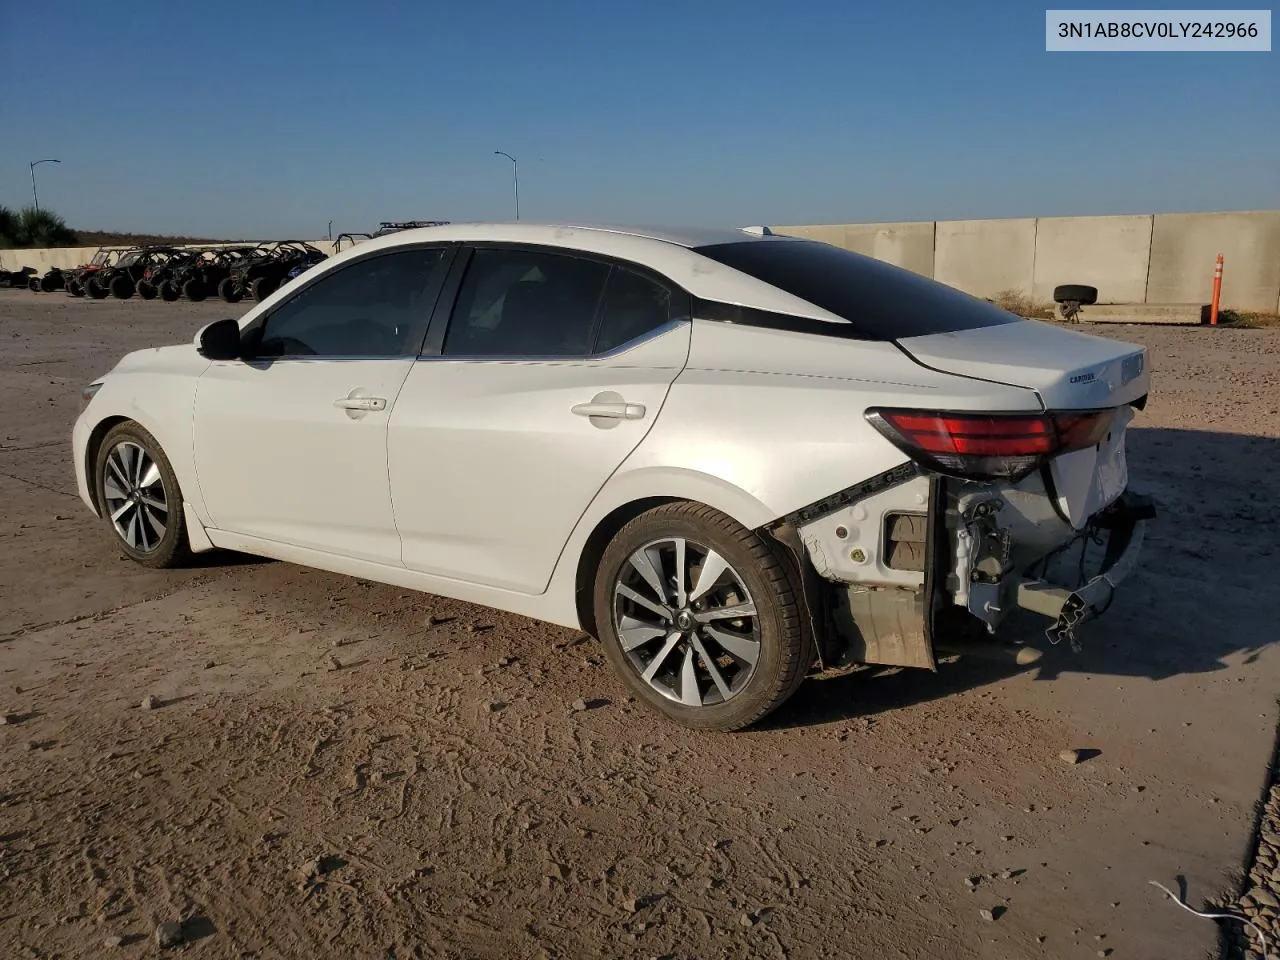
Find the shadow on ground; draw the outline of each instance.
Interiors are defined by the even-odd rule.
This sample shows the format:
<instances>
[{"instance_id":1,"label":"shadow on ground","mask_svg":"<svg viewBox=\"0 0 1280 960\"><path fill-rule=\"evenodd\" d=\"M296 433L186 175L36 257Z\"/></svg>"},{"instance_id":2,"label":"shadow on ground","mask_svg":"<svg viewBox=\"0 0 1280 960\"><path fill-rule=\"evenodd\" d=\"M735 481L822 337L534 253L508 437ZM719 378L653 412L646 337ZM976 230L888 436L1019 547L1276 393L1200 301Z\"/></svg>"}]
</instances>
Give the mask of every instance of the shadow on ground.
<instances>
[{"instance_id":1,"label":"shadow on ground","mask_svg":"<svg viewBox=\"0 0 1280 960\"><path fill-rule=\"evenodd\" d=\"M1280 555L1280 439L1167 429L1134 429L1129 436L1130 483L1134 489L1155 496L1159 516L1149 526L1139 567L1123 585L1111 610L1080 632L1082 650L1076 654L1067 645L1047 646L1037 619L1029 617L1017 626L1016 637L1046 651L1043 659L1031 667L967 658L941 662L936 673L913 669L871 667L843 676L811 680L761 728L775 729L840 721L935 700L1025 672L1041 683L1071 672L1160 680L1177 675L1215 672L1226 668L1226 658L1243 655L1245 663L1253 662L1264 648L1280 640L1280 590L1275 586Z\"/></svg>"}]
</instances>

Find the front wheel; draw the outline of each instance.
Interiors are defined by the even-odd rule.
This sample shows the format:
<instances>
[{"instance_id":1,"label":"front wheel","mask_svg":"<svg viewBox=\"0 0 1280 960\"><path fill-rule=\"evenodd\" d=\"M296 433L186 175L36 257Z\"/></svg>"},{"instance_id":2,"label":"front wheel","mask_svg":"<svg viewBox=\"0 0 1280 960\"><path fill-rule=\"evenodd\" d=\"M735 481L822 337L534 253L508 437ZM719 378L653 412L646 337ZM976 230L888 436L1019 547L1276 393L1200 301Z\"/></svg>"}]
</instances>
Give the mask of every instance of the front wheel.
<instances>
[{"instance_id":1,"label":"front wheel","mask_svg":"<svg viewBox=\"0 0 1280 960\"><path fill-rule=\"evenodd\" d=\"M601 641L615 670L642 701L683 725L697 729L732 731L752 725L782 704L797 690L814 658L812 639L800 624L798 579L773 544L708 506L679 501L655 508L626 523L603 552L594 588L594 612Z\"/></svg>"},{"instance_id":2,"label":"front wheel","mask_svg":"<svg viewBox=\"0 0 1280 960\"><path fill-rule=\"evenodd\" d=\"M137 282L136 291L141 298L145 300L151 300L156 298L158 292L156 286L148 281L145 280Z\"/></svg>"},{"instance_id":3,"label":"front wheel","mask_svg":"<svg viewBox=\"0 0 1280 960\"><path fill-rule=\"evenodd\" d=\"M239 288L231 277L225 277L218 285L217 290L218 294L225 302L232 303L238 303L242 298L242 294Z\"/></svg>"},{"instance_id":4,"label":"front wheel","mask_svg":"<svg viewBox=\"0 0 1280 960\"><path fill-rule=\"evenodd\" d=\"M181 290L186 297L193 302L202 302L206 297L206 291L204 285L197 279L189 279L183 283Z\"/></svg>"},{"instance_id":5,"label":"front wheel","mask_svg":"<svg viewBox=\"0 0 1280 960\"><path fill-rule=\"evenodd\" d=\"M158 568L179 566L189 555L181 491L171 465L155 438L137 422L125 421L108 431L98 451L95 467L98 502L120 548L126 556L144 565Z\"/></svg>"}]
</instances>

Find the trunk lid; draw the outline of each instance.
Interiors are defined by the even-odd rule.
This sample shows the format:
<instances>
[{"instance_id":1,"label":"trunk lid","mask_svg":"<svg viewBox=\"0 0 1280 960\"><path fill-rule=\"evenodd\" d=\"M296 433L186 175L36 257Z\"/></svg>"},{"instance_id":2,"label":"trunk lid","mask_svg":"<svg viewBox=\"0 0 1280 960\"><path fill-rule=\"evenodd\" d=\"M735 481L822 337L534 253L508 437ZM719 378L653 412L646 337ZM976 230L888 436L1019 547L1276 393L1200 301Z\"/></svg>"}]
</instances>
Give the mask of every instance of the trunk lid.
<instances>
[{"instance_id":1,"label":"trunk lid","mask_svg":"<svg viewBox=\"0 0 1280 960\"><path fill-rule=\"evenodd\" d=\"M1149 391L1150 374L1146 349L1138 345L1066 330L1042 321L1026 320L1012 323L961 331L898 339L897 344L918 363L936 370L965 377L1036 390L1047 410L1056 411L1109 408L1133 403Z\"/></svg>"},{"instance_id":2,"label":"trunk lid","mask_svg":"<svg viewBox=\"0 0 1280 960\"><path fill-rule=\"evenodd\" d=\"M1062 517L1076 530L1082 529L1091 516L1117 498L1128 485L1125 443L1127 428L1135 412L1129 405L1149 393L1150 375L1146 348L1133 344L1071 331L1041 321L1025 320L1015 323L956 332L901 339L897 344L920 364L955 375L1034 389L1047 411L1063 411L1118 408L1111 430L1097 446L1057 455L1048 464L1052 488L1049 493Z\"/></svg>"}]
</instances>

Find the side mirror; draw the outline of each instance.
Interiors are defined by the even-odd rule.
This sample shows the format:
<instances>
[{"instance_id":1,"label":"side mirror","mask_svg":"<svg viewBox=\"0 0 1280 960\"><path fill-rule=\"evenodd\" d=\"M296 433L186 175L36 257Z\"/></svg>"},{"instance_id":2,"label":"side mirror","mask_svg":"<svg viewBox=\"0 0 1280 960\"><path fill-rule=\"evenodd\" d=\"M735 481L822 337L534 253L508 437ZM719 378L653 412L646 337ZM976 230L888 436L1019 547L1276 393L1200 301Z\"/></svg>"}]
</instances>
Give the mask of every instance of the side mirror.
<instances>
[{"instance_id":1,"label":"side mirror","mask_svg":"<svg viewBox=\"0 0 1280 960\"><path fill-rule=\"evenodd\" d=\"M199 330L195 338L195 343L200 354L211 360L235 360L240 358L241 354L240 328L236 319L228 318L207 325Z\"/></svg>"}]
</instances>

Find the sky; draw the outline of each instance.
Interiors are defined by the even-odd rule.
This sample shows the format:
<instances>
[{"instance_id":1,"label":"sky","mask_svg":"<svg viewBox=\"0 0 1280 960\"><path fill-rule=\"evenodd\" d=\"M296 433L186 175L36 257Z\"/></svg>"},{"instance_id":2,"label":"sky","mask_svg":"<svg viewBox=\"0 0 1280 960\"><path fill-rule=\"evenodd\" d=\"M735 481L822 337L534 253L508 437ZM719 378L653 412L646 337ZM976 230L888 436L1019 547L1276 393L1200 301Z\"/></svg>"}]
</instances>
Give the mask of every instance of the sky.
<instances>
[{"instance_id":1,"label":"sky","mask_svg":"<svg viewBox=\"0 0 1280 960\"><path fill-rule=\"evenodd\" d=\"M496 149L518 158L521 219L727 226L1280 208L1280 53L1046 53L1044 6L1023 2L869 2L822 0L529 0L204 3L57 3L56 17L40 3L0 0L0 205L31 202L30 160L59 158L36 168L41 203L78 228L177 233L219 238L320 237L393 219L487 220L513 217L512 165Z\"/></svg>"}]
</instances>

